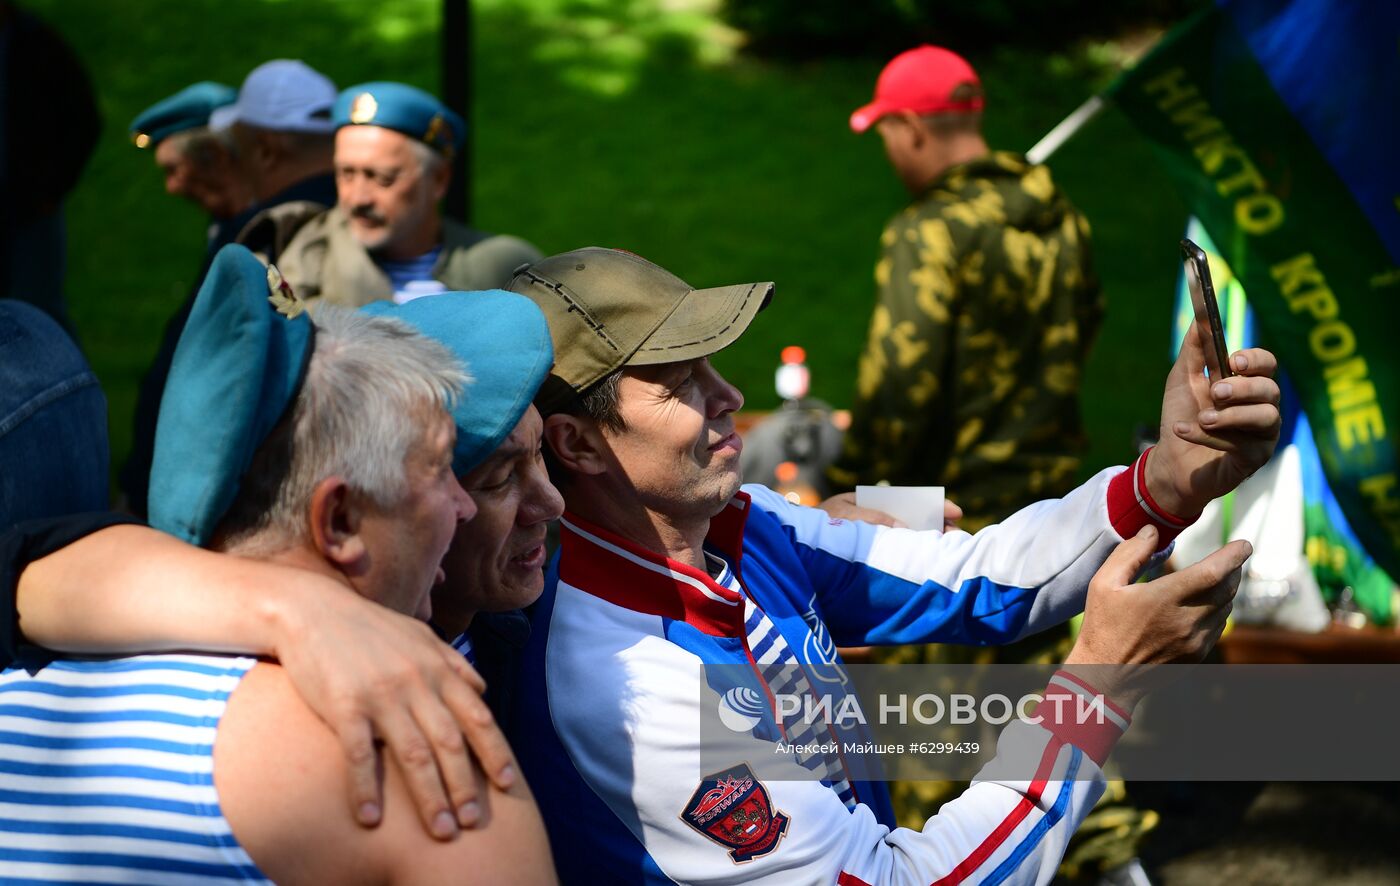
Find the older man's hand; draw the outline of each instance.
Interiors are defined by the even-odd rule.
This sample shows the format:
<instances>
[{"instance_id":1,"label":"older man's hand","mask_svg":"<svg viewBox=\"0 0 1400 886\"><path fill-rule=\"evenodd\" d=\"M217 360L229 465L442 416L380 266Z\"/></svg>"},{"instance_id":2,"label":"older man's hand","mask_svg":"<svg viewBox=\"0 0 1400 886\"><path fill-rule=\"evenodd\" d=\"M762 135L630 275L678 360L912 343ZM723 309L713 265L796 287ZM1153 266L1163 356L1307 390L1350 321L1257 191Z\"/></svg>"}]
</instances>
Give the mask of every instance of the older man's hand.
<instances>
[{"instance_id":1,"label":"older man's hand","mask_svg":"<svg viewBox=\"0 0 1400 886\"><path fill-rule=\"evenodd\" d=\"M1144 468L1148 490L1159 505L1178 518L1193 519L1212 500L1231 491L1268 461L1277 443L1281 425L1279 409L1280 389L1272 377L1278 365L1273 354L1258 347L1239 351L1229 357L1235 376L1225 379L1207 379L1204 374L1204 350L1195 325L1187 333L1180 352L1167 380L1162 407L1159 443L1153 449Z\"/></svg>"},{"instance_id":2,"label":"older man's hand","mask_svg":"<svg viewBox=\"0 0 1400 886\"><path fill-rule=\"evenodd\" d=\"M309 587L282 596L277 621L281 629L273 651L303 699L337 734L349 761L349 797L352 814L365 826L377 826L382 814L382 791L374 740L381 739L399 763L427 830L438 839L448 839L486 819L468 755L473 755L492 782L504 791L518 778L511 749L482 698L486 683L456 650L438 640L427 625L336 587L329 593L313 595ZM318 577L303 575L306 584Z\"/></svg>"}]
</instances>

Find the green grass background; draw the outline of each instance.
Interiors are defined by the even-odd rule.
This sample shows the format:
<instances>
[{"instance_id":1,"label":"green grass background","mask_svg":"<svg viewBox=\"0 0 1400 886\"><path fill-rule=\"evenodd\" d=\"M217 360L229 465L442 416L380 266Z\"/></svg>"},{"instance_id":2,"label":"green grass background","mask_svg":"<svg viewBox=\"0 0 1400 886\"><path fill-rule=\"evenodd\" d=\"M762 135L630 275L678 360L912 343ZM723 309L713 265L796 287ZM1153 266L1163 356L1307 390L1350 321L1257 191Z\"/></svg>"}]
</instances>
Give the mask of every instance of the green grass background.
<instances>
[{"instance_id":1,"label":"green grass background","mask_svg":"<svg viewBox=\"0 0 1400 886\"><path fill-rule=\"evenodd\" d=\"M745 392L751 409L776 406L771 375L784 344L807 348L815 396L846 406L873 298L872 270L881 226L906 200L874 136L857 137L846 127L848 114L868 98L883 59L836 59L782 64L746 56L704 0L475 0L474 7L474 223L485 229L522 235L550 253L586 245L616 246L644 254L699 287L765 279L777 282L777 298L742 341L721 355L718 364ZM27 5L63 32L89 66L107 124L100 145L69 205L68 301L82 342L108 394L114 466L128 451L136 388L166 320L184 296L199 265L206 221L193 206L166 195L151 158L126 141L126 124L141 108L198 79L238 84L250 68L271 57L301 57L343 86L370 79L394 79L438 89L438 0L26 0ZM1133 424L1156 421L1164 378L1177 251L1186 211L1146 147L1121 116L1109 111L1051 159L1054 175L1094 225L1097 263L1108 297L1108 314L1084 384L1084 408L1091 441L1083 473L1129 459ZM1113 76L1114 47L1087 45L1052 53L1000 50L973 57L989 96L986 130L992 146L1023 151Z\"/></svg>"}]
</instances>

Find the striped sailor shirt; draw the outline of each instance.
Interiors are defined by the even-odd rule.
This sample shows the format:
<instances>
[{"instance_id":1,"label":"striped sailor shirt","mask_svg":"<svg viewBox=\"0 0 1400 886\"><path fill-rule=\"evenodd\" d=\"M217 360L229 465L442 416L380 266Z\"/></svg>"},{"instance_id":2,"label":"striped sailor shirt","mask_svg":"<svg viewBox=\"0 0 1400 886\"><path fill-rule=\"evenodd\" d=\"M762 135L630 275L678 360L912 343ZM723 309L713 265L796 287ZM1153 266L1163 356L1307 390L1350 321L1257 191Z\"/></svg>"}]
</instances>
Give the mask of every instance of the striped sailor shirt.
<instances>
[{"instance_id":1,"label":"striped sailor shirt","mask_svg":"<svg viewBox=\"0 0 1400 886\"><path fill-rule=\"evenodd\" d=\"M250 658L184 655L154 655L106 659L54 661L32 674L15 667L0 673L0 869L4 883L109 883L178 884L193 882L268 882L238 842L221 811L213 780L213 743L230 695L255 662Z\"/></svg>"}]
</instances>

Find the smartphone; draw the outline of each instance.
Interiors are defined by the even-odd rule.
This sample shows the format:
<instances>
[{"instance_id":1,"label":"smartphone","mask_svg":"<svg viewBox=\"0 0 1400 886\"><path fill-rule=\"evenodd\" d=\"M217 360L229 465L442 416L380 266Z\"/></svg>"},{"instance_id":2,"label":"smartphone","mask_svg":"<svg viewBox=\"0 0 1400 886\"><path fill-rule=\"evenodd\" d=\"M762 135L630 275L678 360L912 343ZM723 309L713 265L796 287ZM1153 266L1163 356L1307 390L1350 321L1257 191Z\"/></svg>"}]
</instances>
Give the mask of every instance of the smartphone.
<instances>
[{"instance_id":1,"label":"smartphone","mask_svg":"<svg viewBox=\"0 0 1400 886\"><path fill-rule=\"evenodd\" d=\"M1219 308L1213 286L1206 254L1198 245L1188 239L1182 239L1180 245L1184 262L1184 272L1193 306L1197 333L1203 336L1201 343L1204 351L1208 376L1212 382L1233 376L1233 371L1229 368L1228 351Z\"/></svg>"}]
</instances>

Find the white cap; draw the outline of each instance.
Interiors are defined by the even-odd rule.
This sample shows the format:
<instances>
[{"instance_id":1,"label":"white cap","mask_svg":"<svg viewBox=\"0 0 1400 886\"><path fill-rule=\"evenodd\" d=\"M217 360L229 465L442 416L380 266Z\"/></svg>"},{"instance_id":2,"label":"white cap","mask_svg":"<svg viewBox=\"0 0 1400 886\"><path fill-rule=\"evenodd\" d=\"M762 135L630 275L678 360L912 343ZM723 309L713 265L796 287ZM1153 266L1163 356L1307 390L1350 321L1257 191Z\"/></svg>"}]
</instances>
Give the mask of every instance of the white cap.
<instances>
[{"instance_id":1,"label":"white cap","mask_svg":"<svg viewBox=\"0 0 1400 886\"><path fill-rule=\"evenodd\" d=\"M218 109L211 114L209 124L211 129L224 130L239 122L269 130L321 133L330 133L335 128L331 120L331 111L337 96L336 87L330 79L298 60L279 59L266 62L251 71L244 80L235 103Z\"/></svg>"}]
</instances>

